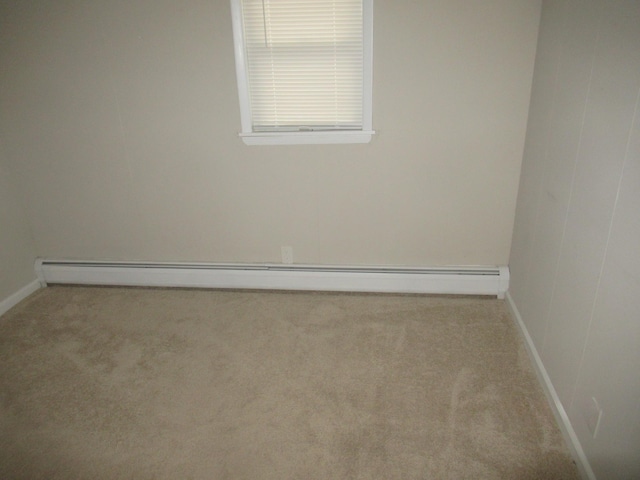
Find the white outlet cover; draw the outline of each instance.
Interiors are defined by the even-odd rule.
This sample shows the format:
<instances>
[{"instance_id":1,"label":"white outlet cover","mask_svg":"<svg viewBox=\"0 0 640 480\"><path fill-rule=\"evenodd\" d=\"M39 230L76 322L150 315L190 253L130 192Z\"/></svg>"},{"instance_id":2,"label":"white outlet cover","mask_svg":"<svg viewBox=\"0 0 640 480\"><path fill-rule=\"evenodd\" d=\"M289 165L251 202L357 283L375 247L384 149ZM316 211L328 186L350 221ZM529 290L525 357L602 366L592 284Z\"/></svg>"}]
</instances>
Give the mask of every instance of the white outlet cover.
<instances>
[{"instance_id":1,"label":"white outlet cover","mask_svg":"<svg viewBox=\"0 0 640 480\"><path fill-rule=\"evenodd\" d=\"M282 263L285 264L292 264L293 262L293 251L292 247L288 246L282 246L281 249Z\"/></svg>"}]
</instances>

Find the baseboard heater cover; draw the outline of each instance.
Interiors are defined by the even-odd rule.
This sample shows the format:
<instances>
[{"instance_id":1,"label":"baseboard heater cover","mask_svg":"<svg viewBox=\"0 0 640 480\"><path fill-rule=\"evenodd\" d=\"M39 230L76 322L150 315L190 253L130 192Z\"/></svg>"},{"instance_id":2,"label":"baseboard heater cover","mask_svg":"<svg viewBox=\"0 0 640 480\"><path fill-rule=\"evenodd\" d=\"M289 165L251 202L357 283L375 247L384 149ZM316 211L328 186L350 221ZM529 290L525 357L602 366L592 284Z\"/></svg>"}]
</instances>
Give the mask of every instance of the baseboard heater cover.
<instances>
[{"instance_id":1,"label":"baseboard heater cover","mask_svg":"<svg viewBox=\"0 0 640 480\"><path fill-rule=\"evenodd\" d=\"M37 259L35 269L42 285L53 284L108 285L133 286L247 289L342 291L364 292L415 293L493 295L503 299L508 288L509 280L509 267L439 267L433 268L401 267L302 265L272 264L184 263L58 260L51 259Z\"/></svg>"}]
</instances>

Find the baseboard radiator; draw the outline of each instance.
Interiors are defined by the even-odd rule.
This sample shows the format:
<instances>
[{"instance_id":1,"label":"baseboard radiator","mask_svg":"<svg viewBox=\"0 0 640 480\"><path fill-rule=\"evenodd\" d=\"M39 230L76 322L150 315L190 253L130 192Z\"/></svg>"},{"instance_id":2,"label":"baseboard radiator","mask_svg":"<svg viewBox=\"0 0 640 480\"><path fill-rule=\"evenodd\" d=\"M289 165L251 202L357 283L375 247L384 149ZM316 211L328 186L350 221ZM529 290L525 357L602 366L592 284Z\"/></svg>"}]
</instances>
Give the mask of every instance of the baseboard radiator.
<instances>
[{"instance_id":1,"label":"baseboard radiator","mask_svg":"<svg viewBox=\"0 0 640 480\"><path fill-rule=\"evenodd\" d=\"M508 289L509 275L508 267L445 267L431 268L338 266L267 264L172 263L92 261L38 259L34 268L42 285L53 284L103 285L239 289L302 290L329 291L408 293L483 295L492 295L502 299Z\"/></svg>"}]
</instances>

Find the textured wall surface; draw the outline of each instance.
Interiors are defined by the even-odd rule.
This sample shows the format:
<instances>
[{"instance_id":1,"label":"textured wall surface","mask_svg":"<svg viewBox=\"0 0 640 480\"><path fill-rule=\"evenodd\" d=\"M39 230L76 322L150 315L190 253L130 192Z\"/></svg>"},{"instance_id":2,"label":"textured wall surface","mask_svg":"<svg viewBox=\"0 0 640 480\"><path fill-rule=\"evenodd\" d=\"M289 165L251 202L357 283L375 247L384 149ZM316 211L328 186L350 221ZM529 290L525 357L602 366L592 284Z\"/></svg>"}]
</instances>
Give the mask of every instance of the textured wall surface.
<instances>
[{"instance_id":1,"label":"textured wall surface","mask_svg":"<svg viewBox=\"0 0 640 480\"><path fill-rule=\"evenodd\" d=\"M640 377L637 372L640 361L640 254L640 107L640 3L636 1L558 1L544 3L511 258L511 293L598 479L640 478ZM594 440L584 419L592 397L596 398L603 411L599 432Z\"/></svg>"}]
</instances>

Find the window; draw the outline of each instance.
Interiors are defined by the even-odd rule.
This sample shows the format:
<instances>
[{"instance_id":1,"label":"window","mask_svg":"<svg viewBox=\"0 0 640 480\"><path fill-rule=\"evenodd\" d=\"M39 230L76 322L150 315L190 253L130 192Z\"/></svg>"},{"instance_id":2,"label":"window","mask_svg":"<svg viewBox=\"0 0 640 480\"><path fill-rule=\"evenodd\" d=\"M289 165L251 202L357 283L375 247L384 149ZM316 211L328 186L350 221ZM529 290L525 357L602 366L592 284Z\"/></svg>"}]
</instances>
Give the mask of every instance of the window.
<instances>
[{"instance_id":1,"label":"window","mask_svg":"<svg viewBox=\"0 0 640 480\"><path fill-rule=\"evenodd\" d=\"M241 137L246 144L365 143L371 140L372 132L372 0L231 0L237 73L242 125Z\"/></svg>"}]
</instances>

